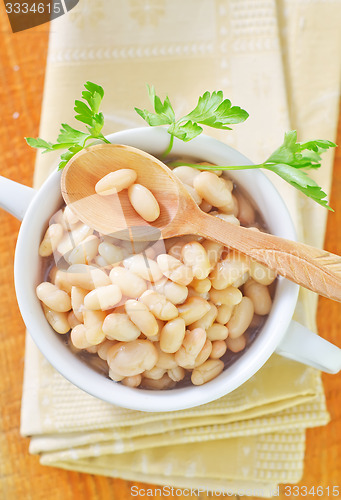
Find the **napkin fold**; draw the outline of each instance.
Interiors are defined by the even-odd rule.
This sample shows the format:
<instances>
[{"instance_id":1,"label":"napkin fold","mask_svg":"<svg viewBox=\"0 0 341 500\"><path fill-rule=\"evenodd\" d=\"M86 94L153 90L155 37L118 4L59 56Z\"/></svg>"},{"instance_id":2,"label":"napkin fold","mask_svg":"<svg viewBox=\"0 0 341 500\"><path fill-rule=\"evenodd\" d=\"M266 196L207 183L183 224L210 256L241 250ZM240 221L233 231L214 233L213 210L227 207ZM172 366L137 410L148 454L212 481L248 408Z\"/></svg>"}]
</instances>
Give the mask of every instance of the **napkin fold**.
<instances>
[{"instance_id":1,"label":"napkin fold","mask_svg":"<svg viewBox=\"0 0 341 500\"><path fill-rule=\"evenodd\" d=\"M231 132L214 131L209 133L235 147L256 162L264 160L282 141L285 130L297 128L300 141L315 138L335 139L340 82L341 49L339 24L341 4L335 1L263 0L132 0L126 1L82 0L69 14L52 22L40 135L48 140L56 137L60 122L73 123L73 101L79 97L85 80L95 81L104 87L105 133L143 125L132 108L148 106L144 83L154 84L158 94L169 95L177 114L186 113L196 102L197 96L208 90L222 89L232 102L249 110L250 118ZM271 497L278 483L298 482L303 472L305 428L327 424L329 419L319 372L274 354L255 376L228 396L194 409L163 413L146 413L119 408L98 400L71 385L50 366L27 335L21 426L22 435L31 436L30 452L40 454L41 464L165 485L239 493L255 491L258 496ZM301 240L317 246L323 246L326 212L279 179L271 177L287 203ZM296 319L315 331L316 295L302 289L295 315ZM38 155L34 183L37 188L55 165L50 155ZM313 173L328 193L332 176L332 152L324 160L322 169Z\"/></svg>"}]
</instances>

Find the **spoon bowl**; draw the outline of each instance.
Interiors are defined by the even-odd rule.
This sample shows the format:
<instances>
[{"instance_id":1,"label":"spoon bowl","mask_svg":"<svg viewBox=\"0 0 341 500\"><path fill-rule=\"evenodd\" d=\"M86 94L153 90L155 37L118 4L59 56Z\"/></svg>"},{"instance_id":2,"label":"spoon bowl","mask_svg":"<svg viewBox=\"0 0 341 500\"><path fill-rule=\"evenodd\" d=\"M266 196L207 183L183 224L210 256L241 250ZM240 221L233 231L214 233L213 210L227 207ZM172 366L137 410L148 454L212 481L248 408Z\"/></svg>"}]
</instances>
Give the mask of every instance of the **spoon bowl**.
<instances>
[{"instance_id":1,"label":"spoon bowl","mask_svg":"<svg viewBox=\"0 0 341 500\"><path fill-rule=\"evenodd\" d=\"M183 185L167 166L149 154L130 146L101 144L93 146L80 152L71 159L62 172L61 189L64 200L80 218L86 224L103 234L114 234L122 239L130 238L131 234L130 228L134 228L134 239L146 239L150 241L159 237L167 238L174 235L175 227L181 224L181 214L188 210L200 212L195 202L187 192ZM133 169L137 174L137 182L148 188L154 195L160 205L160 215L156 221L151 224L147 222L133 209L128 197L127 189L122 191L115 195L103 196L96 193L95 186L100 179L109 173L124 168Z\"/></svg>"}]
</instances>

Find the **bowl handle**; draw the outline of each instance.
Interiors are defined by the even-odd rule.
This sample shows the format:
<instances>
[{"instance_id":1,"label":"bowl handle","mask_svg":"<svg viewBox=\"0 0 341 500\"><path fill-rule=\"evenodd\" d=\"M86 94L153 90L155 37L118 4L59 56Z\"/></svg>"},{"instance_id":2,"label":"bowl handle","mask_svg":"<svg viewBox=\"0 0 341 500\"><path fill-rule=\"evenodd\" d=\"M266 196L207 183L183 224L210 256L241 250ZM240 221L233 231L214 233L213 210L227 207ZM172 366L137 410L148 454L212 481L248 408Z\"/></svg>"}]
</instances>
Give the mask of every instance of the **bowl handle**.
<instances>
[{"instance_id":1,"label":"bowl handle","mask_svg":"<svg viewBox=\"0 0 341 500\"><path fill-rule=\"evenodd\" d=\"M34 189L8 179L4 177L0 176L0 207L4 209L8 212L15 216L17 219L22 220L29 205L36 193Z\"/></svg>"},{"instance_id":2,"label":"bowl handle","mask_svg":"<svg viewBox=\"0 0 341 500\"><path fill-rule=\"evenodd\" d=\"M276 353L288 358L313 367L318 369L324 372L334 374L339 372L341 368L341 349L327 341L307 328L295 321L292 321L284 338L276 349Z\"/></svg>"}]
</instances>

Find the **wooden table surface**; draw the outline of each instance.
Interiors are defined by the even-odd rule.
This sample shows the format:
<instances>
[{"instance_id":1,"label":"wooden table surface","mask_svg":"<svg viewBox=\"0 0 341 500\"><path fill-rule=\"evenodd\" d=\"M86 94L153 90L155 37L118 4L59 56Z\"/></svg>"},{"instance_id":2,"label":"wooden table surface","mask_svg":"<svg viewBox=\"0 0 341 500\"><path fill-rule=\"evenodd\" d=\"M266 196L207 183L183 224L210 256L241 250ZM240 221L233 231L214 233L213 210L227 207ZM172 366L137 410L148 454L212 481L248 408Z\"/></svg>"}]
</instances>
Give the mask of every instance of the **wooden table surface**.
<instances>
[{"instance_id":1,"label":"wooden table surface","mask_svg":"<svg viewBox=\"0 0 341 500\"><path fill-rule=\"evenodd\" d=\"M39 457L28 455L29 440L19 436L20 413L24 360L24 345L25 329L16 301L13 280L13 261L15 245L20 223L0 209L0 346L0 500L107 500L127 500L131 498L130 487L135 484L142 488L142 484L40 466ZM15 34L11 33L2 2L0 8L1 86L0 91L1 112L0 129L0 174L28 185L32 184L35 152L25 145L24 135L38 136L48 38L48 25ZM324 375L323 379L331 421L327 426L307 430L307 440L304 476L300 484L312 487L341 485L341 376ZM341 203L341 147L336 153L331 204L336 212L329 214L325 249L335 253L340 252ZM321 298L319 302L318 319L320 335L340 346L341 342L338 333L340 317L340 304ZM290 498L281 487L281 499ZM339 123L338 142L341 145L341 123ZM199 497L206 498L205 494Z\"/></svg>"}]
</instances>

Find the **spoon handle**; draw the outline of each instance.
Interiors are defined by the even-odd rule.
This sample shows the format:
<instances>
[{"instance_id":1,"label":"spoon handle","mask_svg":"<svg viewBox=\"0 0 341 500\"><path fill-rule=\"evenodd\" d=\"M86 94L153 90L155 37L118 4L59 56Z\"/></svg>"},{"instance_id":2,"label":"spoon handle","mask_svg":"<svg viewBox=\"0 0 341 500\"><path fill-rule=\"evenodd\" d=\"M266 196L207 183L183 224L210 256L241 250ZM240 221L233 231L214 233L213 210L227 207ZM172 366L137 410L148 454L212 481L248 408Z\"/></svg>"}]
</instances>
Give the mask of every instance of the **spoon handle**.
<instances>
[{"instance_id":1,"label":"spoon handle","mask_svg":"<svg viewBox=\"0 0 341 500\"><path fill-rule=\"evenodd\" d=\"M341 302L341 257L321 249L314 248L308 245L284 239L273 235L234 225L220 219L205 214L195 221L197 233L214 240L243 253L257 261L276 271L281 275L298 284L319 294L337 301Z\"/></svg>"}]
</instances>

